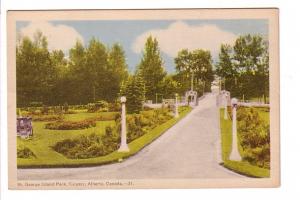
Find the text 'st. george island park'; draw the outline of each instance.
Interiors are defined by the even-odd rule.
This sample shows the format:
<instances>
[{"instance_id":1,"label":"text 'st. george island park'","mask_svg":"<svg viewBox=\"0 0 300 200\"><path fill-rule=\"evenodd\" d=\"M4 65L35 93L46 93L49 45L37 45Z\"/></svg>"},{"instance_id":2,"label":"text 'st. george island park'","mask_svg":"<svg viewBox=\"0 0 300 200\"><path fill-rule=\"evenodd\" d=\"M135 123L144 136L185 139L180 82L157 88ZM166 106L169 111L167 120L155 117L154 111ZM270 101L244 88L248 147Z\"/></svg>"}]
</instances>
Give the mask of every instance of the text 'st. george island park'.
<instances>
[{"instance_id":1,"label":"text 'st. george island park'","mask_svg":"<svg viewBox=\"0 0 300 200\"><path fill-rule=\"evenodd\" d=\"M180 20L80 20L16 21L16 28L16 118L17 180L84 180L161 179L228 179L241 180L269 178L271 169L270 142L269 28L267 19L216 19L212 20L192 19Z\"/></svg>"}]
</instances>

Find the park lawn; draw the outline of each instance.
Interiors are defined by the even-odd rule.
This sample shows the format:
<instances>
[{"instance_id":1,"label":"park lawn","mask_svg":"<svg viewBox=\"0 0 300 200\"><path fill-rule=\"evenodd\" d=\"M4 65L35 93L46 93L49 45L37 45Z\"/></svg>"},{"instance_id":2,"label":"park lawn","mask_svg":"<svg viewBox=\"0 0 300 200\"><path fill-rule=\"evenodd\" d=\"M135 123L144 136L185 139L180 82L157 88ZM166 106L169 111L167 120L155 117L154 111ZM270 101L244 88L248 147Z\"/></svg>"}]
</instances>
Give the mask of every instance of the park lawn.
<instances>
[{"instance_id":1,"label":"park lawn","mask_svg":"<svg viewBox=\"0 0 300 200\"><path fill-rule=\"evenodd\" d=\"M91 128L79 130L53 130L45 129L44 127L47 122L33 122L34 133L33 137L29 139L25 139L17 138L17 143L18 147L27 147L35 154L36 158L18 158L17 160L18 166L37 165L41 165L51 163L63 163L67 158L53 150L52 148L56 143L65 139L72 139L77 137L83 134L90 135L91 133L95 133L100 135L105 133L105 127L109 125L114 125L116 121L96 121L96 127Z\"/></svg>"},{"instance_id":2,"label":"park lawn","mask_svg":"<svg viewBox=\"0 0 300 200\"><path fill-rule=\"evenodd\" d=\"M223 166L227 168L236 172L242 174L252 177L259 177L263 178L270 177L270 170L268 169L262 168L252 165L245 161L233 161L229 160L230 152L231 154L232 142L232 121L228 119L229 120L224 120L224 108L220 109L220 120L221 136L222 152ZM259 113L262 118L268 122L269 122L269 113L259 109ZM238 148L241 156L243 157L244 153L242 148L239 144Z\"/></svg>"},{"instance_id":3,"label":"park lawn","mask_svg":"<svg viewBox=\"0 0 300 200\"><path fill-rule=\"evenodd\" d=\"M130 151L128 152L121 152L115 151L107 155L93 158L83 159L69 159L60 154L50 148L57 142L67 138L74 138L79 135L83 133L89 134L90 133L95 132L98 134L103 134L105 130L105 126L112 125L115 121L105 121L97 122L96 128L92 128L81 130L69 130L65 131L53 130L47 130L43 128L44 122L40 122L34 125L35 129L35 134L33 138L28 140L23 140L18 137L18 146L25 145L32 150L36 157L37 158L32 158L22 159L18 158L18 168L32 168L55 167L78 167L93 166L105 164L115 162L120 162L124 159L133 155L152 142L189 113L191 110L191 108L186 108L179 114L179 118L173 118L166 122L156 127L137 139L128 144Z\"/></svg>"}]
</instances>

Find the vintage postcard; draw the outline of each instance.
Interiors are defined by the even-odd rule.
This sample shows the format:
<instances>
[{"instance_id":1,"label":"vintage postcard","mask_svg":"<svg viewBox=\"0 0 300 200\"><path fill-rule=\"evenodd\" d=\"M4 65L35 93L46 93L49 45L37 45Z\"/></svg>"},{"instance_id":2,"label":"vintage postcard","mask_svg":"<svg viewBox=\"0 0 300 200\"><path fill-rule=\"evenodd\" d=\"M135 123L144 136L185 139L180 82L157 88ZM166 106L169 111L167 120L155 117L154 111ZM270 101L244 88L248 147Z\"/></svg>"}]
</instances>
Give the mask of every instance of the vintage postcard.
<instances>
[{"instance_id":1,"label":"vintage postcard","mask_svg":"<svg viewBox=\"0 0 300 200\"><path fill-rule=\"evenodd\" d=\"M238 187L276 187L280 186L279 97L279 64L278 9L171 9L149 10L88 10L8 11L8 103L9 189L113 189L158 188L215 188Z\"/></svg>"}]
</instances>

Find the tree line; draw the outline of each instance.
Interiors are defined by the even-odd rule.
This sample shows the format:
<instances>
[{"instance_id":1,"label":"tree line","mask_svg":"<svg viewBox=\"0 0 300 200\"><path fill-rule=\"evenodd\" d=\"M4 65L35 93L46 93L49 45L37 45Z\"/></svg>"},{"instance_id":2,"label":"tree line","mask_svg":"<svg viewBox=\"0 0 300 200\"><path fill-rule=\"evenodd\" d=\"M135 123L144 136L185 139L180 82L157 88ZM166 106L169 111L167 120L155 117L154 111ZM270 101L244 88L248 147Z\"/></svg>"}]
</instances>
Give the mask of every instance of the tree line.
<instances>
[{"instance_id":1,"label":"tree line","mask_svg":"<svg viewBox=\"0 0 300 200\"><path fill-rule=\"evenodd\" d=\"M223 82L222 87L230 91L233 96L240 97L244 95L248 97L256 97L263 94L268 97L268 49L267 42L260 36L242 36L237 39L233 47L223 44L220 51L219 60L214 71L212 57L210 51L199 49L191 51L187 49L180 50L174 60L176 73L166 73L158 42L155 37L149 36L145 43L140 62L133 73L129 73L125 52L121 44L115 43L111 47L94 38L85 46L79 41L70 49L67 57L62 50L49 51L47 39L41 32L37 32L32 40L27 37L21 38L17 45L16 50L17 94L17 107L29 106L36 102L40 102L44 105L85 104L103 100L110 102L116 102L121 95L126 95L131 112L138 112L146 100L159 101L163 98L174 98L176 93L182 96L191 86L191 80L193 77L194 88L200 96L205 92L209 92L215 74L222 78Z\"/></svg>"},{"instance_id":2,"label":"tree line","mask_svg":"<svg viewBox=\"0 0 300 200\"><path fill-rule=\"evenodd\" d=\"M47 47L47 39L43 36L41 32L37 32L33 42L27 37L23 38L18 45L16 51L17 87L17 102L18 106L27 106L34 102L41 102L46 105L57 105L66 103L73 104L84 104L101 99L108 101L112 101L117 98L120 88L121 83L125 81L128 76L127 66L125 60L125 52L119 44L114 44L111 48L107 47L98 40L94 38L90 40L89 44L85 48L81 42L77 41L73 48L69 52L69 59L66 59L63 51L59 50L49 51Z\"/></svg>"},{"instance_id":3,"label":"tree line","mask_svg":"<svg viewBox=\"0 0 300 200\"><path fill-rule=\"evenodd\" d=\"M29 106L39 102L45 105L80 104L85 104L101 100L112 102L116 101L121 94L128 96L133 96L128 99L137 99L144 102L146 100L159 101L163 98L174 98L175 93L184 94L184 92L190 88L190 80L189 69L196 68L196 64L184 66L188 58L182 57L179 52L176 64L176 73L172 74L168 74L165 69L158 42L154 37L150 36L147 38L140 62L133 73L129 73L124 50L122 46L116 43L109 47L93 37L86 47L78 40L69 51L68 59L62 50L57 50L49 51L48 46L47 39L41 32L37 32L33 40L27 37L23 37L18 43L16 49L17 91L17 107ZM192 58L197 61L198 56L198 62L205 60L201 67L208 68L209 74L201 74L200 70L195 72L195 80L201 76L202 80L207 81L207 89L212 79L212 63L209 51L198 50L198 52L194 52ZM132 104L137 105L143 105L135 100Z\"/></svg>"},{"instance_id":4,"label":"tree line","mask_svg":"<svg viewBox=\"0 0 300 200\"><path fill-rule=\"evenodd\" d=\"M219 60L216 66L216 74L221 77L222 83L222 88L230 91L232 96L242 99L248 99L260 97L264 97L265 103L269 94L269 53L268 42L260 35L252 35L248 34L237 38L233 46L226 44L222 44L220 49Z\"/></svg>"}]
</instances>

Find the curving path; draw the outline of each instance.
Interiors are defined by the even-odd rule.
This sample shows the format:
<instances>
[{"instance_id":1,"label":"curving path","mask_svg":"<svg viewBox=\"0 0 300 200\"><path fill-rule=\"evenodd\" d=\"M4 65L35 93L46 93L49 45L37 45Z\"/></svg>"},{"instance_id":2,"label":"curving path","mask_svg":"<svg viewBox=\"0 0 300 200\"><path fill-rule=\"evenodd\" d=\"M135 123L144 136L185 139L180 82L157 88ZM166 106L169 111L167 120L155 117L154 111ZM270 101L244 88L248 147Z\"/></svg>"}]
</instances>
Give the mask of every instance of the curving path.
<instances>
[{"instance_id":1,"label":"curving path","mask_svg":"<svg viewBox=\"0 0 300 200\"><path fill-rule=\"evenodd\" d=\"M79 168L31 169L18 169L18 180L46 180L71 179L84 180L107 179L138 179L173 178L245 178L226 169L219 165L221 155L220 144L219 112L216 103L216 96L213 94L209 94L199 101L199 105L192 110L188 115L151 144L134 156L121 163L110 164L97 167Z\"/></svg>"}]
</instances>

